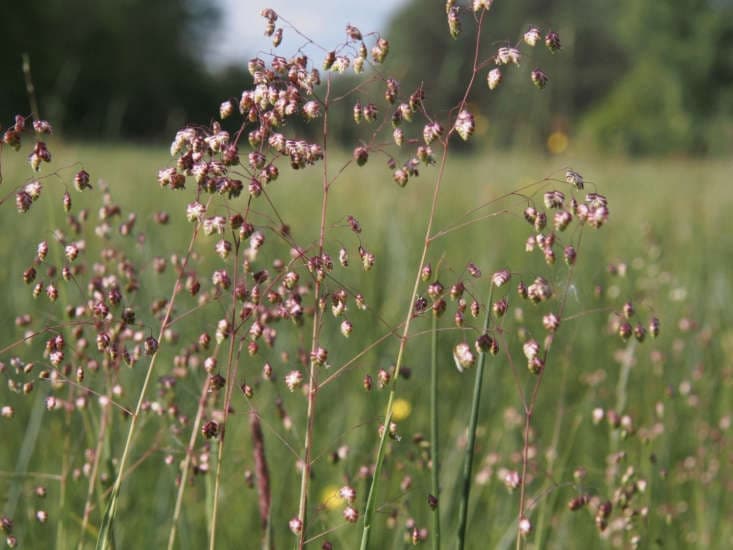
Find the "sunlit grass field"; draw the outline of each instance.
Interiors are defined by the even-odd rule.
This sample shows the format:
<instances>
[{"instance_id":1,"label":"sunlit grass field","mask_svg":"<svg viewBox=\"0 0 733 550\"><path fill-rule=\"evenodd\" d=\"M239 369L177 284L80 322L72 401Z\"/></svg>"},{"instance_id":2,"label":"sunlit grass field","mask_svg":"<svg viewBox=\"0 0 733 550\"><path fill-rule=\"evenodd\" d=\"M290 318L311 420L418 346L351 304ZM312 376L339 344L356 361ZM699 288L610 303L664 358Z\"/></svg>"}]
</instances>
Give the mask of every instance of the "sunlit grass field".
<instances>
[{"instance_id":1,"label":"sunlit grass field","mask_svg":"<svg viewBox=\"0 0 733 550\"><path fill-rule=\"evenodd\" d=\"M516 299L515 282L542 268L561 281L567 269L560 260L551 268L524 248L530 229L521 213L530 200L542 203L542 191L565 184L549 182L511 193L546 178L562 180L568 166L585 175L586 189L607 195L611 214L607 226L584 234L571 287L567 289L567 313L545 372L533 421L529 494L533 530L526 539L537 548L701 548L727 548L733 546L733 447L731 443L733 361L733 256L731 160L635 160L597 156L555 156L477 150L449 162L435 225L437 237L429 258L446 287L466 278L466 260L476 263L486 276L507 267L513 274L505 339L520 356L520 312L534 306ZM346 347L334 322L323 330L334 370L376 340L385 337L321 391L317 407L309 536L315 549L328 539L337 548L357 548L361 528L343 522L332 492L347 482L357 487L357 505L366 498L367 482L359 471L373 461L379 420L384 413L386 390L364 390L362 379L394 364L398 338L389 334L405 317L423 238L435 168L426 168L403 189L395 185L382 160L375 156L363 169L352 166L333 185L327 225L334 241L356 249L345 222L348 214L361 222L360 243L377 256L373 270L364 274L356 263L338 282L365 295L369 312L354 315L354 330ZM60 195L81 166L90 173L95 187L104 179L125 220L131 210L138 216L129 249L142 265L142 286L135 298L141 322L158 330L147 303L170 295L174 274L151 275L154 259L184 253L191 233L183 215L190 195L161 190L155 180L158 169L170 164L166 148L57 143L43 198L28 214L16 214L12 191L30 175L20 156L3 151L0 228L2 339L0 360L7 364L19 348L6 349L25 335L14 319L26 311L45 324L59 323L59 307L33 299L21 276L35 256L38 240L53 241L53 228L66 226ZM89 449L95 449L102 408L93 397L86 408L67 413L43 407L49 388L39 379L30 395L11 393L4 379L15 376L7 366L0 389L0 406L13 406L14 418L0 418L0 503L22 548L92 548L128 421L112 409L86 534L80 532L88 484ZM244 474L254 469L247 411L260 412L271 475L274 547L292 547L287 521L296 514L300 477L295 463L303 443L305 399L261 378L266 358L280 381L288 369L283 356L273 354L241 358L239 377L256 387L252 400L236 392L227 438L218 540L220 548L257 548L261 537L256 493ZM378 503L374 548L410 547L410 525L430 528L428 455L430 319L416 319L405 361L411 376L400 382L400 439L391 442ZM506 486L504 472L520 469L522 446L522 402L506 356L490 358L482 396L468 528L468 548L509 548L515 541L518 494ZM160 548L167 542L176 490L177 460L168 466L165 458L182 454L190 431L150 413L136 442L115 525L115 548ZM442 520L444 547L453 545L462 462L473 375L456 371L450 351L461 338L450 308L439 324ZM266 190L297 242L315 242L320 220L320 169L285 173ZM193 476L185 497L177 547L195 549L206 547L212 472ZM181 323L177 344L163 343L155 380L172 372L174 355L223 315L216 302ZM608 330L609 321L629 299L643 322L656 315L662 323L659 338L625 342ZM567 504L580 494L616 502L605 532L598 530L593 502L575 512ZM177 393L178 414L194 416L201 378L181 379ZM125 392L115 400L131 409L145 369L140 365L119 373ZM592 419L596 407L632 418L629 434ZM96 218L100 195L72 193L74 213L87 206ZM265 226L273 224L273 214L261 197L253 206ZM73 397L99 382L100 372L67 389ZM283 347L293 351L309 344L283 329ZM68 285L59 301L75 302L83 291ZM152 217L163 209L172 215L170 225L154 225ZM519 362L519 385L527 389L534 379ZM633 483L630 507L623 511L616 503ZM626 265L625 276L613 275L610 265ZM166 401L157 384L148 399ZM347 153L331 158L334 174ZM39 484L48 490L43 499L34 493ZM35 516L39 509L49 513L43 524ZM89 241L89 259L100 246ZM217 257L202 262L216 268Z\"/></svg>"}]
</instances>

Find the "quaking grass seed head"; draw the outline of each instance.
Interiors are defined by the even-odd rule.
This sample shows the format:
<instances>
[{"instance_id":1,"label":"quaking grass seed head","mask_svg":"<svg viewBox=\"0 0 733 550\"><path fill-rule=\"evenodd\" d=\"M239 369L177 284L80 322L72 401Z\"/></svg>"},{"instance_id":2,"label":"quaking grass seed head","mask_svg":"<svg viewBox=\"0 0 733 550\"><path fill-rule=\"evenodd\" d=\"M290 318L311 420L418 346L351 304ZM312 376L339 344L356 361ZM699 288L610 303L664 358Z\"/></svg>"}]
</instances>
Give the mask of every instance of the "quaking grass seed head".
<instances>
[{"instance_id":1,"label":"quaking grass seed head","mask_svg":"<svg viewBox=\"0 0 733 550\"><path fill-rule=\"evenodd\" d=\"M553 54L561 48L560 38L558 32L551 31L546 34L545 39L545 45Z\"/></svg>"},{"instance_id":2,"label":"quaking grass seed head","mask_svg":"<svg viewBox=\"0 0 733 550\"><path fill-rule=\"evenodd\" d=\"M454 129L463 141L467 141L473 134L475 130L475 121L474 117L470 111L463 109L458 115L454 124Z\"/></svg>"},{"instance_id":3,"label":"quaking grass seed head","mask_svg":"<svg viewBox=\"0 0 733 550\"><path fill-rule=\"evenodd\" d=\"M298 534L302 531L303 527L302 521L299 518L295 517L288 521L288 526L290 530L293 534Z\"/></svg>"},{"instance_id":4,"label":"quaking grass seed head","mask_svg":"<svg viewBox=\"0 0 733 550\"><path fill-rule=\"evenodd\" d=\"M458 371L462 372L466 369L474 366L476 361L476 357L468 343L465 342L461 342L454 347L453 352L453 357L455 365Z\"/></svg>"},{"instance_id":5,"label":"quaking grass seed head","mask_svg":"<svg viewBox=\"0 0 733 550\"><path fill-rule=\"evenodd\" d=\"M538 68L535 68L531 73L531 81L537 88L541 89L545 88L549 79L548 75L545 72Z\"/></svg>"},{"instance_id":6,"label":"quaking grass seed head","mask_svg":"<svg viewBox=\"0 0 733 550\"><path fill-rule=\"evenodd\" d=\"M487 78L487 85L489 90L493 90L497 88L501 83L503 79L503 76L500 68L496 67L489 71Z\"/></svg>"},{"instance_id":7,"label":"quaking grass seed head","mask_svg":"<svg viewBox=\"0 0 733 550\"><path fill-rule=\"evenodd\" d=\"M542 36L540 31L536 26L532 26L524 33L523 38L524 41L528 46L533 47L542 40Z\"/></svg>"}]
</instances>

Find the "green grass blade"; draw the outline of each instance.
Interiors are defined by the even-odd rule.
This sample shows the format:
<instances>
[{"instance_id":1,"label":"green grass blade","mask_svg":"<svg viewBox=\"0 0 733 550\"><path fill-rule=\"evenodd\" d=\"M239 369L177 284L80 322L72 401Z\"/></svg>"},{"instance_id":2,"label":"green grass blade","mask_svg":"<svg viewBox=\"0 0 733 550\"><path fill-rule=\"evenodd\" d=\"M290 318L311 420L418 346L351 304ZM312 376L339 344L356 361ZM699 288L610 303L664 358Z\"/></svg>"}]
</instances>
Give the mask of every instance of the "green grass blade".
<instances>
[{"instance_id":1,"label":"green grass blade","mask_svg":"<svg viewBox=\"0 0 733 550\"><path fill-rule=\"evenodd\" d=\"M431 422L431 471L432 493L436 500L435 507L433 511L433 521L432 546L434 550L440 550L440 518L439 453L439 442L438 444L439 430L438 391L438 353L437 334L438 316L433 313L431 336L431 404L430 408Z\"/></svg>"},{"instance_id":2,"label":"green grass blade","mask_svg":"<svg viewBox=\"0 0 733 550\"><path fill-rule=\"evenodd\" d=\"M464 458L464 463L462 475L462 493L459 508L459 516L457 534L457 549L462 550L465 545L465 540L473 461L475 449L475 441L481 393L481 389L486 357L489 352L480 352L479 359L475 377L474 388L469 421L468 438ZM486 313L483 328L483 334L489 330L493 292L493 286L492 284L486 308Z\"/></svg>"},{"instance_id":3,"label":"green grass blade","mask_svg":"<svg viewBox=\"0 0 733 550\"><path fill-rule=\"evenodd\" d=\"M112 540L113 532L113 523L116 513L119 491L119 486L115 485L112 490L107 505L103 519L101 523L96 545L96 550L110 550L115 547Z\"/></svg>"}]
</instances>

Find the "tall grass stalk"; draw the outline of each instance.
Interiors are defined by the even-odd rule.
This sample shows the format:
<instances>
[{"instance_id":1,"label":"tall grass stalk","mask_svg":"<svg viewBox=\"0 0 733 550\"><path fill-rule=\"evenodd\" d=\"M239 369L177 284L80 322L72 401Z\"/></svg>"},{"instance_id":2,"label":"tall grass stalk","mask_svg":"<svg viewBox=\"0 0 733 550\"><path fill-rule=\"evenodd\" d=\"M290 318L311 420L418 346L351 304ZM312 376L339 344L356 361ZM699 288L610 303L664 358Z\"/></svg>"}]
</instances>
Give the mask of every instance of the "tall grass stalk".
<instances>
[{"instance_id":1,"label":"tall grass stalk","mask_svg":"<svg viewBox=\"0 0 733 550\"><path fill-rule=\"evenodd\" d=\"M63 451L59 492L59 510L65 510L67 485L67 479L69 468L70 428L69 430L71 414L67 411L64 416L65 427L64 434ZM40 120L40 111L35 86L32 75L30 57L25 51L22 55L22 68L27 96L32 115L35 120ZM29 453L34 449L40 428L40 421L43 415L43 409L41 407L37 425L34 423L35 413L38 408L38 404L36 404L29 428L26 432L26 437L24 441L24 448L29 436L33 439L33 444L29 449ZM61 512L56 532L56 549L66 548L65 514ZM55 212L50 208L52 219ZM2 183L2 177L0 173L0 183ZM20 454L23 456L23 447Z\"/></svg>"},{"instance_id":2,"label":"tall grass stalk","mask_svg":"<svg viewBox=\"0 0 733 550\"><path fill-rule=\"evenodd\" d=\"M426 260L429 247L431 230L437 205L438 195L447 158L448 147L445 142L438 176L434 187L432 208L427 225L425 241L418 267L417 273L411 294L407 312L403 326L394 372L393 380L390 389L383 426L380 437L373 477L369 489L365 509L360 549L365 550L369 547L369 541L376 502L376 490L384 458L385 446L392 417L392 408L396 393L397 383L402 365L412 319L414 318L413 309L421 279L421 272Z\"/></svg>"},{"instance_id":3,"label":"tall grass stalk","mask_svg":"<svg viewBox=\"0 0 733 550\"><path fill-rule=\"evenodd\" d=\"M182 507L183 496L188 483L191 459L194 449L196 438L198 436L208 392L209 385L208 378L205 378L203 382L196 415L192 428L188 444L185 450L186 454L184 461L181 467L181 472L171 525L168 541L168 550L173 550L177 531L177 527Z\"/></svg>"},{"instance_id":4,"label":"tall grass stalk","mask_svg":"<svg viewBox=\"0 0 733 550\"><path fill-rule=\"evenodd\" d=\"M116 516L120 491L125 475L125 470L145 398L160 351L160 346L151 356L142 386L139 393L136 406L130 419L130 424L114 484L111 489L103 519L100 528L96 546L96 550L110 550L111 548L113 522ZM182 288L182 280L197 238L200 226L196 224L191 237L182 267L176 279L166 311L160 326L157 342L161 343L166 328L171 319L174 306L177 297Z\"/></svg>"},{"instance_id":5,"label":"tall grass stalk","mask_svg":"<svg viewBox=\"0 0 733 550\"><path fill-rule=\"evenodd\" d=\"M59 508L62 512L59 518L56 534L56 549L61 550L67 548L66 514L62 513L66 508L66 501L70 468L71 440L71 423L72 415L70 411L66 410L63 417L64 431L62 448L61 471L59 490ZM27 91L34 115L39 117L37 100L30 70L30 61L27 55L23 55L23 71L25 75ZM48 218L55 226L56 222L56 210L48 201L45 206ZM68 292L65 291L60 293L61 300L67 307L70 303ZM65 325L60 329L66 338L70 338L71 332L69 325ZM60 262L62 258L59 250L54 248L52 252L56 262ZM67 390L68 400L72 399L74 390L70 383ZM84 540L84 533L82 528L80 543Z\"/></svg>"},{"instance_id":6,"label":"tall grass stalk","mask_svg":"<svg viewBox=\"0 0 733 550\"><path fill-rule=\"evenodd\" d=\"M481 351L476 370L473 394L469 418L466 447L464 453L464 459L462 473L462 488L458 514L457 541L456 549L461 550L465 547L465 540L472 475L472 469L475 447L476 431L480 406L482 382L488 351ZM494 286L490 287L489 297L487 302L482 334L486 334L489 329L492 307L493 292Z\"/></svg>"},{"instance_id":7,"label":"tall grass stalk","mask_svg":"<svg viewBox=\"0 0 733 550\"><path fill-rule=\"evenodd\" d=\"M3 513L8 516L12 516L15 512L22 492L22 480L28 473L28 468L32 455L37 443L45 411L44 400L40 394L39 394L34 401L30 418L26 426L25 433L18 455L16 464L13 484L7 494ZM61 480L63 486L63 478Z\"/></svg>"},{"instance_id":8,"label":"tall grass stalk","mask_svg":"<svg viewBox=\"0 0 733 550\"><path fill-rule=\"evenodd\" d=\"M304 439L304 451L301 476L298 511L298 519L301 527L298 533L298 549L304 548L306 540L306 523L309 488L311 474L316 405L316 401L318 390L318 365L314 358L316 352L319 346L321 325L321 314L319 306L322 287L320 278L316 277L314 287L314 310L311 343L311 350L308 381L306 418L306 427ZM328 129L330 97L332 80L329 74L326 83L326 90L323 102L322 148L323 152L322 167L322 189L318 249L319 258L323 256L326 239L326 226L330 184L329 180Z\"/></svg>"},{"instance_id":9,"label":"tall grass stalk","mask_svg":"<svg viewBox=\"0 0 733 550\"><path fill-rule=\"evenodd\" d=\"M435 179L430 209L427 220L423 247L418 264L414 283L410 296L405 317L387 404L385 411L383 428L379 441L375 466L369 489L366 503L360 548L364 550L368 549L376 501L376 493L384 458L386 442L392 417L393 404L394 400L412 320L414 316L414 306L421 280L422 271L427 259L427 255L430 248L433 226L438 205L438 201L447 163L450 137L456 132L452 124L450 129L442 140L442 152L437 175ZM461 112L465 106L478 74L481 37L481 32L485 11L481 11L478 18L474 51L473 70L463 98L454 111Z\"/></svg>"},{"instance_id":10,"label":"tall grass stalk","mask_svg":"<svg viewBox=\"0 0 733 550\"><path fill-rule=\"evenodd\" d=\"M619 414L623 414L628 400L628 395L627 393L629 377L635 360L635 353L638 342L632 338L624 351L619 374L619 378L616 391L616 410Z\"/></svg>"},{"instance_id":11,"label":"tall grass stalk","mask_svg":"<svg viewBox=\"0 0 733 550\"><path fill-rule=\"evenodd\" d=\"M543 548L545 524L547 519L547 509L554 509L554 502L559 498L554 474L558 470L564 472L568 463L573 450L575 437L582 420L579 416L575 418L569 435L563 432L563 421L565 417L566 403L566 386L569 362L564 359L562 369L562 381L560 386L563 390L558 399L557 410L550 447L552 451L547 457L547 479L541 492L552 492L550 498L553 506L543 507L540 512L535 533L534 543L537 548ZM559 459L557 453L561 435L563 452Z\"/></svg>"},{"instance_id":12,"label":"tall grass stalk","mask_svg":"<svg viewBox=\"0 0 733 550\"><path fill-rule=\"evenodd\" d=\"M397 383L402 365L412 319L414 318L413 309L421 279L422 268L425 264L430 243L430 237L435 213L437 209L438 196L447 160L448 147L447 142L450 134L444 143L439 172L434 187L431 210L428 219L424 244L408 306L398 350L393 379L390 389L383 426L380 437L374 472L371 482L365 507L364 519L360 549L365 550L369 547L369 541L376 502L376 491L384 458L385 446L392 417L393 402L395 398Z\"/></svg>"},{"instance_id":13,"label":"tall grass stalk","mask_svg":"<svg viewBox=\"0 0 733 550\"><path fill-rule=\"evenodd\" d=\"M440 550L440 484L439 425L438 374L438 316L433 314L431 336L431 370L430 411L431 433L431 477L432 495L435 499L435 505L433 511L433 521L432 546L434 550Z\"/></svg>"},{"instance_id":14,"label":"tall grass stalk","mask_svg":"<svg viewBox=\"0 0 733 550\"><path fill-rule=\"evenodd\" d=\"M522 468L520 480L520 490L519 509L517 519L516 541L515 546L516 550L521 550L524 541L521 526L521 522L526 519L527 499L527 487L526 480L529 462L530 440L531 423L537 403L539 392L547 367L548 358L552 349L551 340L546 346L543 355L543 362L544 366L537 376L533 386L528 400L520 393L523 397L524 407L523 443L522 456ZM575 269L575 264L569 266L564 289L560 303L558 316L561 320L564 315ZM576 249L580 251L583 237L583 226L581 226L577 242Z\"/></svg>"},{"instance_id":15,"label":"tall grass stalk","mask_svg":"<svg viewBox=\"0 0 733 550\"><path fill-rule=\"evenodd\" d=\"M110 406L103 407L98 431L98 435L92 467L89 477L86 499L83 510L83 514L80 531L80 537L78 546L78 550L83 550L86 542L86 532L88 527L90 515L93 508L92 504L92 500L97 487L97 482L100 462L104 451L104 447L109 437L109 432L108 428L109 424ZM113 397L108 393L107 397L110 401Z\"/></svg>"},{"instance_id":16,"label":"tall grass stalk","mask_svg":"<svg viewBox=\"0 0 733 550\"><path fill-rule=\"evenodd\" d=\"M226 376L227 382L225 392L223 419L219 429L216 469L211 516L211 524L209 546L210 550L215 550L216 532L223 468L223 456L226 434L231 406L231 402L233 390L237 385L235 381L237 376L239 358L237 353L235 358L236 336L237 311L236 284L232 287L231 299L230 332L228 336L229 342L227 356ZM238 279L240 259L239 249L241 244L236 240L235 246L233 277L234 281Z\"/></svg>"}]
</instances>

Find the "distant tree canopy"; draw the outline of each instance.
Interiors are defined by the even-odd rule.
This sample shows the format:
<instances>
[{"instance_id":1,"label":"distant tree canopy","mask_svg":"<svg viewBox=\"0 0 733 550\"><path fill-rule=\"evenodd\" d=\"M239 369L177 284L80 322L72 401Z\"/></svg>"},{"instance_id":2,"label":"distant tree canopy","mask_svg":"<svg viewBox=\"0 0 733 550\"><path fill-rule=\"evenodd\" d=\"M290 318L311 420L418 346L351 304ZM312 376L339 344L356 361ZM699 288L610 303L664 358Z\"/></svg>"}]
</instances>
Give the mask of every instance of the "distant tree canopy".
<instances>
[{"instance_id":1,"label":"distant tree canopy","mask_svg":"<svg viewBox=\"0 0 733 550\"><path fill-rule=\"evenodd\" d=\"M679 0L664 2L639 2L635 0L620 1L615 27L630 63L628 72L603 96L584 120L584 126L601 146L643 153L662 153L677 151L696 153L713 152L730 152L733 141L733 0Z\"/></svg>"},{"instance_id":2,"label":"distant tree canopy","mask_svg":"<svg viewBox=\"0 0 733 550\"><path fill-rule=\"evenodd\" d=\"M499 46L516 43L530 24L560 33L563 51L551 56L536 47L516 71L506 71L504 82L494 92L478 88L471 99L475 109L487 118L487 137L496 144L528 146L544 142L550 131L571 129L573 133L601 148L636 154L681 152L692 153L720 151L733 137L733 0L671 0L663 2L588 0L516 0L495 2L485 21L483 59L493 54ZM454 40L449 37L444 10L427 5L423 0L412 0L395 16L387 33L392 45L390 67L408 88L424 82L428 105L453 105L459 101L473 62L472 17L468 9L462 18L466 32ZM541 92L521 83L537 65L550 75L550 84Z\"/></svg>"},{"instance_id":3,"label":"distant tree canopy","mask_svg":"<svg viewBox=\"0 0 733 550\"><path fill-rule=\"evenodd\" d=\"M518 70L507 70L500 88L490 92L482 81L470 99L479 121L478 136L500 146L543 147L550 132L570 132L574 139L600 148L635 154L728 152L733 138L733 0L674 0L658 1L620 0L496 0L485 20L482 57L489 58L500 46L517 43L530 24L560 33L563 50L553 56L543 46L529 50ZM208 123L221 100L239 94L250 82L244 63L227 71L209 71L203 53L215 34L219 16L213 0L46 0L8 3L2 7L4 46L0 50L3 84L0 88L0 123L8 124L13 114L30 110L21 69L21 55L28 52L42 114L64 133L82 137L144 139L166 137L187 122ZM456 105L465 87L472 63L474 23L469 9L463 15L464 33L453 41L448 32L443 0L411 0L394 16L385 36L392 42L386 70L401 80L403 93L423 83L428 107ZM349 105L343 104L344 119L334 133L349 143L355 139ZM527 84L533 68L540 67L551 77L547 87L540 91ZM261 23L253 12L253 26ZM485 80L488 67L478 76Z\"/></svg>"},{"instance_id":4,"label":"distant tree canopy","mask_svg":"<svg viewBox=\"0 0 733 550\"><path fill-rule=\"evenodd\" d=\"M6 124L16 112L30 112L21 69L21 55L28 52L42 115L65 133L87 137L147 139L166 135L188 121L206 122L214 114L223 94L234 94L244 85L243 74L226 74L214 76L207 71L201 54L207 43L207 35L218 22L218 12L206 0L120 0L92 2L85 0L46 0L35 2L9 2L2 7L4 47L0 49L0 65L3 69L3 85L0 89L0 120Z\"/></svg>"}]
</instances>

